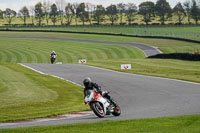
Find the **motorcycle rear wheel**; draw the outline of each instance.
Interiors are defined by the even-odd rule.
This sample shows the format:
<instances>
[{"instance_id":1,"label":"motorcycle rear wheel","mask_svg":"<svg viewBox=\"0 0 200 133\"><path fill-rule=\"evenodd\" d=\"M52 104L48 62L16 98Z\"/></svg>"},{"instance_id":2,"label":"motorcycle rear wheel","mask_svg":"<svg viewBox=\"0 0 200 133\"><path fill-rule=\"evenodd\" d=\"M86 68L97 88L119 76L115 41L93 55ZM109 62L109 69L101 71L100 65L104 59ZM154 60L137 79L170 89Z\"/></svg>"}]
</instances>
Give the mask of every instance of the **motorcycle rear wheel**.
<instances>
[{"instance_id":1,"label":"motorcycle rear wheel","mask_svg":"<svg viewBox=\"0 0 200 133\"><path fill-rule=\"evenodd\" d=\"M114 108L114 112L112 114L115 116L119 116L121 114L121 110L119 106L118 106Z\"/></svg>"},{"instance_id":2,"label":"motorcycle rear wheel","mask_svg":"<svg viewBox=\"0 0 200 133\"><path fill-rule=\"evenodd\" d=\"M97 102L93 102L95 103L91 103L90 106L93 111L95 114L96 115L100 118L103 118L105 115L104 109L103 109L102 105Z\"/></svg>"}]
</instances>

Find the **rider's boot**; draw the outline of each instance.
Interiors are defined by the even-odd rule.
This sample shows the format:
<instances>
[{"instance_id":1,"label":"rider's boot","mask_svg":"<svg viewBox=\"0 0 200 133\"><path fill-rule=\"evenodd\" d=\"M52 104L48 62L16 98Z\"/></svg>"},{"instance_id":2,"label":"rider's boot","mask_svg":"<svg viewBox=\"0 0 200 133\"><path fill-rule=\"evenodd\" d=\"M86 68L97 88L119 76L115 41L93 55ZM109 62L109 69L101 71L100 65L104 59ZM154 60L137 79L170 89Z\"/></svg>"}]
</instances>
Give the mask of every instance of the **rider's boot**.
<instances>
[{"instance_id":1,"label":"rider's boot","mask_svg":"<svg viewBox=\"0 0 200 133\"><path fill-rule=\"evenodd\" d=\"M116 108L118 106L116 102L111 98L110 97L110 101Z\"/></svg>"},{"instance_id":2,"label":"rider's boot","mask_svg":"<svg viewBox=\"0 0 200 133\"><path fill-rule=\"evenodd\" d=\"M116 102L114 100L109 94L109 92L104 92L103 97L106 97L116 108L118 106Z\"/></svg>"}]
</instances>

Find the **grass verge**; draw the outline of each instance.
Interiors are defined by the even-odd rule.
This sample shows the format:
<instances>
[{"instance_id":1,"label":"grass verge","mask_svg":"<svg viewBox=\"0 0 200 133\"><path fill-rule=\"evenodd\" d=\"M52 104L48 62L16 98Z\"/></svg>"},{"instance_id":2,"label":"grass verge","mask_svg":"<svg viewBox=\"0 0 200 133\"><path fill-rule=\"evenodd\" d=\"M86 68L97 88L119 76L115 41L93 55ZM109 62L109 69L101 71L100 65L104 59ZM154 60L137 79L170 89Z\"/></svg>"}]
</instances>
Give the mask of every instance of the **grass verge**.
<instances>
[{"instance_id":1,"label":"grass verge","mask_svg":"<svg viewBox=\"0 0 200 133\"><path fill-rule=\"evenodd\" d=\"M21 30L42 30L61 31L65 31L82 32L86 32L105 33L124 34L129 35L151 36L158 36L169 37L182 38L200 41L200 26L133 26L135 27L127 26L87 26L85 27L35 27L29 28L31 27L19 28L10 28L8 29Z\"/></svg>"},{"instance_id":2,"label":"grass verge","mask_svg":"<svg viewBox=\"0 0 200 133\"><path fill-rule=\"evenodd\" d=\"M45 37L64 38L82 39L89 40L110 41L124 42L128 42L135 43L144 44L152 46L157 47L165 53L185 53L183 52L189 53L193 53L197 51L199 51L200 53L200 44L181 41L172 40L164 39L150 39L146 38L128 37L109 36L103 35L93 35L79 34L75 34L51 33L43 33L37 32L39 33L23 32L0 32L0 38L10 37L16 37L20 36L27 37Z\"/></svg>"},{"instance_id":3,"label":"grass verge","mask_svg":"<svg viewBox=\"0 0 200 133\"><path fill-rule=\"evenodd\" d=\"M65 125L53 126L33 127L28 128L8 129L0 129L0 132L5 133L87 133L100 133L104 132L109 133L125 133L123 132L130 133L199 133L200 131L200 115L194 115L190 116L169 117L160 118L142 119L129 120L113 121L104 121L92 123L85 123L75 124Z\"/></svg>"},{"instance_id":4,"label":"grass verge","mask_svg":"<svg viewBox=\"0 0 200 133\"><path fill-rule=\"evenodd\" d=\"M101 61L93 61L88 63L88 65L92 65L94 66L101 67L113 70L118 71L136 74L147 75L152 76L169 78L176 79L184 80L189 81L196 82L200 83L200 72L199 68L200 66L200 62L198 61L186 61L170 59L133 59L131 60L121 60L113 61L115 60ZM127 70L125 71L121 70L120 65L122 64L131 64L132 66L132 70Z\"/></svg>"},{"instance_id":5,"label":"grass verge","mask_svg":"<svg viewBox=\"0 0 200 133\"><path fill-rule=\"evenodd\" d=\"M0 64L0 71L1 75L0 80L0 122L20 120L35 118L52 116L70 112L83 111L89 108L83 104L83 92L82 88L75 85L71 83L49 76L40 74L16 64L11 64L5 63L7 64Z\"/></svg>"},{"instance_id":6,"label":"grass verge","mask_svg":"<svg viewBox=\"0 0 200 133\"><path fill-rule=\"evenodd\" d=\"M120 59L142 58L146 57L145 56L143 52L136 48L129 46L116 45L102 44L91 43L81 42L75 42L56 40L31 39L9 38L0 38L1 43L0 46L0 62L4 62L21 63L25 62L28 63L49 63L50 61L49 56L52 50L56 51L57 55L57 60L58 62L69 63L77 63L79 59L95 60Z\"/></svg>"}]
</instances>

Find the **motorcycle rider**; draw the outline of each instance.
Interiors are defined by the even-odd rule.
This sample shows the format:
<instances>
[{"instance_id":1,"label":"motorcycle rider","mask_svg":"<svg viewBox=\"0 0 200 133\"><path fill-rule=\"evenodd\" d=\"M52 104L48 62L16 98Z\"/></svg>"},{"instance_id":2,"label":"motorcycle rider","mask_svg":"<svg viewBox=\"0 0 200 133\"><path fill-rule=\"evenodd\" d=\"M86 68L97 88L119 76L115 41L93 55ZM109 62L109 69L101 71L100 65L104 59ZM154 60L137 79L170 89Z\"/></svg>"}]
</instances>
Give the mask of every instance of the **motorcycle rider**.
<instances>
[{"instance_id":1,"label":"motorcycle rider","mask_svg":"<svg viewBox=\"0 0 200 133\"><path fill-rule=\"evenodd\" d=\"M52 65L54 63L56 59L56 55L55 51L52 51L51 55L50 53L50 58Z\"/></svg>"},{"instance_id":2,"label":"motorcycle rider","mask_svg":"<svg viewBox=\"0 0 200 133\"><path fill-rule=\"evenodd\" d=\"M50 58L51 57L55 55L56 58L56 55L55 51L51 51L53 52L50 54Z\"/></svg>"},{"instance_id":3,"label":"motorcycle rider","mask_svg":"<svg viewBox=\"0 0 200 133\"><path fill-rule=\"evenodd\" d=\"M106 98L116 107L117 107L117 104L116 103L109 94L109 92L107 91L102 91L100 86L96 83L92 82L90 78L88 77L84 79L83 82L85 88L84 89L84 99L86 95L86 91L89 90L97 89L96 90L96 92L101 94L102 96Z\"/></svg>"}]
</instances>

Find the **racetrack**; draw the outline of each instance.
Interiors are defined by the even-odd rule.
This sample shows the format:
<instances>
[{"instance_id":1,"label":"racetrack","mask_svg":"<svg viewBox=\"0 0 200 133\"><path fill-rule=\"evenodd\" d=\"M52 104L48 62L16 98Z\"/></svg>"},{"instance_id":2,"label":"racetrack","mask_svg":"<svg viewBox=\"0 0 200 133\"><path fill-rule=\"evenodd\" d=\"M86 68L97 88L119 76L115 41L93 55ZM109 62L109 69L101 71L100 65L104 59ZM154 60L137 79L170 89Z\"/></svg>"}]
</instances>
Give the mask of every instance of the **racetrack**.
<instances>
[{"instance_id":1,"label":"racetrack","mask_svg":"<svg viewBox=\"0 0 200 133\"><path fill-rule=\"evenodd\" d=\"M1 125L0 123L0 128L4 128L25 127L29 126L50 125L85 122L89 122L103 120L120 120L124 119L145 118L167 116L185 115L196 114L200 114L200 84L182 81L160 78L139 75L123 73L84 65L72 64L54 64L56 65L48 64L24 64L24 65L47 74L57 76L76 83L82 85L82 80L86 77L91 77L95 83L96 82L101 85L103 90L108 90L114 98L119 104L122 110L122 114L118 117L108 116L102 119L99 118L94 115L87 115L87 116L68 119L48 121L39 121L25 122L14 124L7 124Z\"/></svg>"}]
</instances>

